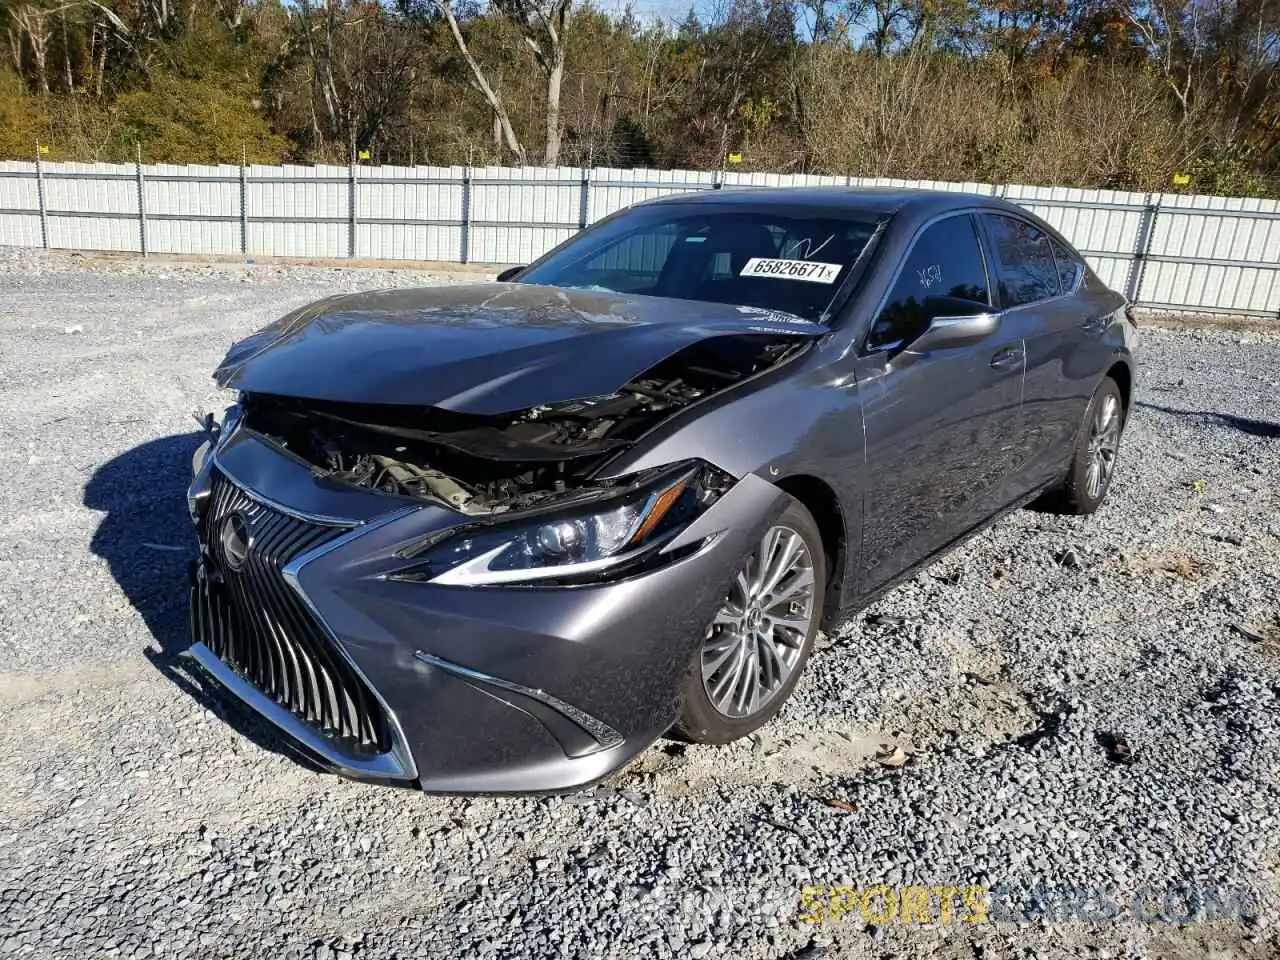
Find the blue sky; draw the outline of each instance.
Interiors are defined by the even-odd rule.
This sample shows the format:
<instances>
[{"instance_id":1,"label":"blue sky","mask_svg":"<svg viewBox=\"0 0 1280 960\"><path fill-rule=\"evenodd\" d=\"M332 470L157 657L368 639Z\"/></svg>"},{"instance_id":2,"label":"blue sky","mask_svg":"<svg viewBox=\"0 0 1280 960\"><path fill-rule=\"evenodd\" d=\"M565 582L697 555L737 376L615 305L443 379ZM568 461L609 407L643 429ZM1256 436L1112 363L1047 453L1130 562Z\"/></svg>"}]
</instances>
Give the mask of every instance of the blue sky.
<instances>
[{"instance_id":1,"label":"blue sky","mask_svg":"<svg viewBox=\"0 0 1280 960\"><path fill-rule=\"evenodd\" d=\"M691 8L704 23L716 21L718 14L723 14L731 0L632 0L631 6L642 23L659 21L673 25L683 22ZM628 0L590 0L591 6L613 15L619 15L628 7ZM811 36L812 17L810 12L800 7L797 11L797 33L802 39ZM864 32L856 28L851 33L856 38ZM574 0L580 4L586 0Z\"/></svg>"},{"instance_id":2,"label":"blue sky","mask_svg":"<svg viewBox=\"0 0 1280 960\"><path fill-rule=\"evenodd\" d=\"M677 24L684 20L691 7L701 15L714 9L714 2L707 0L633 0L630 4L641 21L655 21L672 22ZM610 14L621 14L628 5L627 0L591 0L591 5Z\"/></svg>"}]
</instances>

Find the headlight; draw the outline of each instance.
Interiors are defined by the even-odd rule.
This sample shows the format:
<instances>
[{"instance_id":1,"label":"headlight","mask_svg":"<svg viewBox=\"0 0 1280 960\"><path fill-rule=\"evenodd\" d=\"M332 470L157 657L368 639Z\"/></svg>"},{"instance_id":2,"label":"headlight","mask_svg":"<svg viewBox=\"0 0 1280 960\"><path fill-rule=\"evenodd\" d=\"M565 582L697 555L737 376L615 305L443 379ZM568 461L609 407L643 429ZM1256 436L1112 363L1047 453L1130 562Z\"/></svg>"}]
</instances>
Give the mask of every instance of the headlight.
<instances>
[{"instance_id":1,"label":"headlight","mask_svg":"<svg viewBox=\"0 0 1280 960\"><path fill-rule=\"evenodd\" d=\"M589 582L653 560L659 549L715 501L731 480L717 470L701 464L682 464L640 484L622 487L617 495L568 511L527 519L523 524L512 519L459 532L422 550L413 566L392 575L395 579L424 580L443 585L468 586L524 583L551 580Z\"/></svg>"}]
</instances>

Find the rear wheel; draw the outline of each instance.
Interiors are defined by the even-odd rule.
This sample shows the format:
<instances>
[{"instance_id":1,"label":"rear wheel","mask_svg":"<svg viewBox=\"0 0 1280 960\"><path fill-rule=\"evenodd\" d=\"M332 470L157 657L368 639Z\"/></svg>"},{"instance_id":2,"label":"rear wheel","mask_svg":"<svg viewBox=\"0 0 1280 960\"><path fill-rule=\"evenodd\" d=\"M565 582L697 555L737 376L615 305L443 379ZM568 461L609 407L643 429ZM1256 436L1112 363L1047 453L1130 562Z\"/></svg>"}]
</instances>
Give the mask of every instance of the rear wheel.
<instances>
[{"instance_id":1,"label":"rear wheel","mask_svg":"<svg viewBox=\"0 0 1280 960\"><path fill-rule=\"evenodd\" d=\"M1068 474L1062 487L1049 496L1046 505L1056 512L1077 515L1087 515L1095 512L1105 499L1114 475L1125 418L1121 393L1115 381L1108 376L1102 381L1091 400L1083 427L1077 440Z\"/></svg>"},{"instance_id":2,"label":"rear wheel","mask_svg":"<svg viewBox=\"0 0 1280 960\"><path fill-rule=\"evenodd\" d=\"M701 743L726 743L749 734L775 716L794 689L814 643L823 607L826 570L821 538L813 518L799 502L794 500L766 531L756 548L744 561L724 601L708 627L683 684L681 714L671 732L679 738Z\"/></svg>"}]
</instances>

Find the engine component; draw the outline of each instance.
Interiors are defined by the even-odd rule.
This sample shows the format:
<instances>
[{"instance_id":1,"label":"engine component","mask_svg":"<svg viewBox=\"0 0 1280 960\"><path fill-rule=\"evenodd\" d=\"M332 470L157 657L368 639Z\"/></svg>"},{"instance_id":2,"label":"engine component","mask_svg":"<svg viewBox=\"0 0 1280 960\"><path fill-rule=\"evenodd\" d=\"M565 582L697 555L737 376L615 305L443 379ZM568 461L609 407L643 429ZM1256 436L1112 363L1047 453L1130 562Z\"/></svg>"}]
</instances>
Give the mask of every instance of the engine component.
<instances>
[{"instance_id":1,"label":"engine component","mask_svg":"<svg viewBox=\"0 0 1280 960\"><path fill-rule=\"evenodd\" d=\"M611 395L583 398L494 417L454 413L434 408L343 403L258 394L244 395L245 424L315 466L318 475L391 495L435 501L469 514L489 514L527 508L544 501L573 495L604 460L680 409L776 365L808 345L769 337L724 337L685 349Z\"/></svg>"}]
</instances>

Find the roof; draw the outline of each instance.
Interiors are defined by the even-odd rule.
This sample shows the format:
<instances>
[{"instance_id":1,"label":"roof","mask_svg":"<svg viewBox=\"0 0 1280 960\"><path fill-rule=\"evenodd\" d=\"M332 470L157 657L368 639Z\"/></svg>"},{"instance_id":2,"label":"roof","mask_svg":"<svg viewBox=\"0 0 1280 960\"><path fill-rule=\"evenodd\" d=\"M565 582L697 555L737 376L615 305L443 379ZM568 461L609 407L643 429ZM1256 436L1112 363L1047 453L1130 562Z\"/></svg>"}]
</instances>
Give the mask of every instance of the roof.
<instances>
[{"instance_id":1,"label":"roof","mask_svg":"<svg viewBox=\"0 0 1280 960\"><path fill-rule=\"evenodd\" d=\"M684 203L739 205L756 207L778 205L804 207L818 207L872 216L886 216L909 210L930 215L955 206L1002 206L1000 202L989 196L948 191L884 187L871 188L831 186L827 187L783 187L707 190L672 195L647 201L651 204Z\"/></svg>"}]
</instances>

